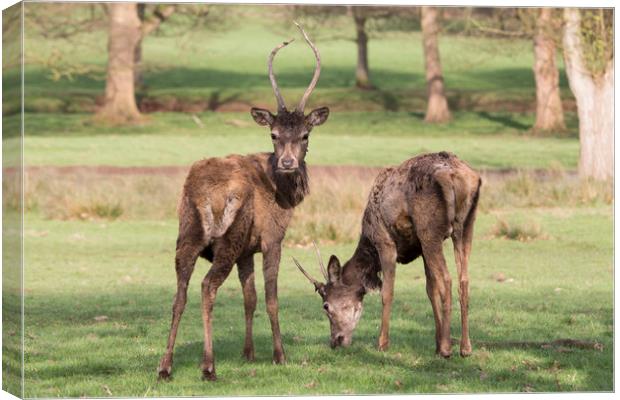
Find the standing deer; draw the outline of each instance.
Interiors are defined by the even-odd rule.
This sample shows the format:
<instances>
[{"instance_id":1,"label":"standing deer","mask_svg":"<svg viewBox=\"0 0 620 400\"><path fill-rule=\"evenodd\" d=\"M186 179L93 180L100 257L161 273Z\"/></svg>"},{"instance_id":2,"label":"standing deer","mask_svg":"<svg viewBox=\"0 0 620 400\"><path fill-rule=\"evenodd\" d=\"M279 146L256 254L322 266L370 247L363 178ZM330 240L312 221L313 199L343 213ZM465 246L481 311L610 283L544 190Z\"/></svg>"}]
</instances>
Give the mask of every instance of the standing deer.
<instances>
[{"instance_id":1,"label":"standing deer","mask_svg":"<svg viewBox=\"0 0 620 400\"><path fill-rule=\"evenodd\" d=\"M446 152L418 156L404 162L400 166L383 170L375 179L362 220L362 233L357 247L351 259L341 268L338 257L331 255L326 273L319 254L319 262L327 283L322 283L313 278L294 260L300 270L311 282L323 300L323 307L330 321L332 347L347 346L351 343L353 332L361 316L364 295L370 290L381 288L383 310L378 346L381 351L389 347L389 321L393 298L396 262L409 263L422 254L424 263L427 293L431 301L435 322L436 353L446 358L451 355L450 323L451 313L451 280L442 251L442 244L445 239L452 237L459 280L459 293L461 308L462 335L459 354L466 357L472 353L468 327L468 261L471 249L474 223L481 181L478 174L454 155ZM383 283L378 277L382 273Z\"/></svg>"},{"instance_id":2,"label":"standing deer","mask_svg":"<svg viewBox=\"0 0 620 400\"><path fill-rule=\"evenodd\" d=\"M316 66L312 80L294 111L288 111L278 88L272 65L277 52L292 41L281 43L271 52L268 59L269 78L279 107L275 116L265 109L251 108L251 114L256 123L270 128L274 152L205 159L193 164L186 179L179 206L179 233L177 238L175 263L177 279L177 290L172 309L172 321L166 351L158 367L159 378L167 378L171 375L174 344L179 324L186 302L188 284L198 257L202 256L213 263L202 283L202 313L204 328L204 354L201 366L204 380L216 380L212 338L212 313L217 291L236 263L244 299L246 330L243 354L247 360L254 360L252 325L256 302L253 254L262 252L266 307L271 325L273 341L273 362L279 364L285 362L278 317L277 281L281 252L281 244L295 207L300 204L308 193L308 178L304 160L308 147L309 135L313 127L323 124L329 116L329 108L321 107L304 116L305 105L319 78L321 66L318 50L301 27L296 24L316 56Z\"/></svg>"}]
</instances>

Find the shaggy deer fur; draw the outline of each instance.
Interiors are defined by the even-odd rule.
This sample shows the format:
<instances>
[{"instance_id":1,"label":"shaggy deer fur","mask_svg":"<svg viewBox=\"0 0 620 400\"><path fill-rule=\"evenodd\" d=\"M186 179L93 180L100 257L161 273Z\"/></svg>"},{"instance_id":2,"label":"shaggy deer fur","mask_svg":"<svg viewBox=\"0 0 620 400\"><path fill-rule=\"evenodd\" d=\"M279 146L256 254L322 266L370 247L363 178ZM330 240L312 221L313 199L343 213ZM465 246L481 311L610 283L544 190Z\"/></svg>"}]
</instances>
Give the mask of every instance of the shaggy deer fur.
<instances>
[{"instance_id":1,"label":"shaggy deer fur","mask_svg":"<svg viewBox=\"0 0 620 400\"><path fill-rule=\"evenodd\" d=\"M159 378L169 378L172 368L173 350L180 320L186 304L188 283L199 255L213 263L202 283L202 313L204 328L204 354L201 367L205 380L216 380L212 338L212 313L217 291L236 263L244 297L246 328L245 343L243 353L248 360L254 360L252 325L256 302L253 254L262 252L266 303L273 336L273 363L282 363L286 360L281 339L278 316L277 281L281 251L281 244L295 208L308 192L308 179L304 158L308 148L309 134L313 127L324 123L330 113L326 107L315 109L305 117L303 110L307 99L317 82L320 71L320 59L317 50L303 30L299 27L306 40L316 55L317 65L312 82L294 111L288 112L278 90L271 63L278 50L291 42L285 42L273 50L268 59L269 75L278 104L278 112L275 116L265 109L252 108L251 113L257 124L270 127L275 152L242 156L238 155L202 160L192 166L186 179L179 207L179 231L176 248L177 291L172 308L172 322L166 350L158 368Z\"/></svg>"},{"instance_id":2,"label":"shaggy deer fur","mask_svg":"<svg viewBox=\"0 0 620 400\"><path fill-rule=\"evenodd\" d=\"M330 321L332 347L350 344L353 332L361 316L363 296L370 290L381 288L383 308L381 329L378 343L379 349L384 350L389 347L389 320L393 297L396 263L409 263L421 255L424 261L427 293L430 299L435 319L436 337L436 352L447 358L451 355L450 324L451 312L451 280L442 251L442 243L447 237L452 237L459 281L459 293L461 308L462 335L460 347L461 356L467 356L472 352L468 329L468 261L471 250L474 222L481 181L479 175L454 155L446 152L422 155L408 160L397 167L383 170L377 177L371 190L362 221L362 233L353 257L341 267L338 259L334 256L329 259L325 284L314 279L294 260L302 272L313 284L323 300L323 306Z\"/></svg>"}]
</instances>

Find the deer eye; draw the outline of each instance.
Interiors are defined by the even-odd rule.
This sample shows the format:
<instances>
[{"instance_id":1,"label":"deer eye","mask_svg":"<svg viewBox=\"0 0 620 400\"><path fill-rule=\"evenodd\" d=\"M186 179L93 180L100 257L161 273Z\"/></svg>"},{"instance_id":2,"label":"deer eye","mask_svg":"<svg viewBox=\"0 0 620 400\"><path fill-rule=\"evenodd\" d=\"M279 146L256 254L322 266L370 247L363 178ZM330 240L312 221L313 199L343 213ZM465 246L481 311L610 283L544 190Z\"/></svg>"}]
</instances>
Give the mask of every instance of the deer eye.
<instances>
[{"instance_id":1,"label":"deer eye","mask_svg":"<svg viewBox=\"0 0 620 400\"><path fill-rule=\"evenodd\" d=\"M271 135L271 139L274 141L278 139L278 136L272 133Z\"/></svg>"},{"instance_id":2,"label":"deer eye","mask_svg":"<svg viewBox=\"0 0 620 400\"><path fill-rule=\"evenodd\" d=\"M308 141L309 135L310 134L305 134L302 138L303 141Z\"/></svg>"},{"instance_id":3,"label":"deer eye","mask_svg":"<svg viewBox=\"0 0 620 400\"><path fill-rule=\"evenodd\" d=\"M329 305L326 301L323 305L324 310L328 312L329 310Z\"/></svg>"}]
</instances>

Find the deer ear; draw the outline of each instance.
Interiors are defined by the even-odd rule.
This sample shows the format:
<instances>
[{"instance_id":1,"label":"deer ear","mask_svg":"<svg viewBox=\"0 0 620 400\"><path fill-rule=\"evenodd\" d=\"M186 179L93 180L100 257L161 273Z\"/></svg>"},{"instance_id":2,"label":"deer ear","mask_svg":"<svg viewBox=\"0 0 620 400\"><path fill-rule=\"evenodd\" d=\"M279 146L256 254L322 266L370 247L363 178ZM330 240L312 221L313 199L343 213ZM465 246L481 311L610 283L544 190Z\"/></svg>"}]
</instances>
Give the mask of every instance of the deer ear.
<instances>
[{"instance_id":1,"label":"deer ear","mask_svg":"<svg viewBox=\"0 0 620 400\"><path fill-rule=\"evenodd\" d=\"M328 267L328 277L330 282L334 283L340 281L341 269L340 263L338 259L335 255L332 255L329 260Z\"/></svg>"},{"instance_id":2,"label":"deer ear","mask_svg":"<svg viewBox=\"0 0 620 400\"><path fill-rule=\"evenodd\" d=\"M329 107L321 107L316 109L315 109L308 114L305 119L307 123L313 126L317 126L323 124L327 119L329 115Z\"/></svg>"},{"instance_id":3,"label":"deer ear","mask_svg":"<svg viewBox=\"0 0 620 400\"><path fill-rule=\"evenodd\" d=\"M275 116L265 109L257 108L251 108L251 114L256 123L262 126L272 125L275 119Z\"/></svg>"}]
</instances>

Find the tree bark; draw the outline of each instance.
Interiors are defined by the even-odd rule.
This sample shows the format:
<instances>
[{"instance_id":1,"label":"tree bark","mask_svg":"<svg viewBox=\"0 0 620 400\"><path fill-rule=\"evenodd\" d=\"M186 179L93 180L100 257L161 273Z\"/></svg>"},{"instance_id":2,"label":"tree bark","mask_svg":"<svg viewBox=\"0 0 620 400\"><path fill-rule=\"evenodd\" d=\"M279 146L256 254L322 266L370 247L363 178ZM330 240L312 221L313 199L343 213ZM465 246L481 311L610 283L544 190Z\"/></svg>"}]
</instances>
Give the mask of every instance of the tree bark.
<instances>
[{"instance_id":1,"label":"tree bark","mask_svg":"<svg viewBox=\"0 0 620 400\"><path fill-rule=\"evenodd\" d=\"M136 47L141 37L141 23L138 16L136 3L107 3L109 21L108 36L108 59L105 98L104 104L97 114L96 119L110 123L119 124L140 122L142 117L136 104L134 86L134 59L136 52Z\"/></svg>"},{"instance_id":2,"label":"tree bark","mask_svg":"<svg viewBox=\"0 0 620 400\"><path fill-rule=\"evenodd\" d=\"M451 119L448 103L445 95L444 84L438 46L438 24L437 19L438 13L438 9L434 7L422 7L422 28L423 44L425 60L425 66L427 86L428 104L425 119L426 122L445 122Z\"/></svg>"},{"instance_id":3,"label":"tree bark","mask_svg":"<svg viewBox=\"0 0 620 400\"><path fill-rule=\"evenodd\" d=\"M600 180L613 179L614 143L613 137L614 129L614 76L613 59L609 60L605 70L600 74L594 77L588 69L584 59L581 38L581 17L579 9L565 8L564 13L565 26L563 38L564 56L569 85L576 99L579 119L580 154L579 163L579 177Z\"/></svg>"},{"instance_id":4,"label":"tree bark","mask_svg":"<svg viewBox=\"0 0 620 400\"><path fill-rule=\"evenodd\" d=\"M356 87L364 89L370 89L374 86L370 83L368 60L368 48L367 50L368 37L365 30L365 26L367 18L358 10L356 10L356 7L352 7L352 12L356 28L357 57L356 80Z\"/></svg>"},{"instance_id":5,"label":"tree bark","mask_svg":"<svg viewBox=\"0 0 620 400\"><path fill-rule=\"evenodd\" d=\"M139 90L144 84L142 65L142 41L144 36L142 33L135 48L134 55L134 82L135 90ZM145 13L146 3L137 3L137 9L138 17L140 21L142 28L145 20Z\"/></svg>"},{"instance_id":6,"label":"tree bark","mask_svg":"<svg viewBox=\"0 0 620 400\"><path fill-rule=\"evenodd\" d=\"M536 121L533 128L534 132L542 134L546 132L562 131L566 129L561 100L559 86L559 72L556 63L556 46L555 41L552 35L556 25L553 20L553 8L541 8L536 23L536 32L534 38L534 46L535 62L533 67L536 84Z\"/></svg>"}]
</instances>

